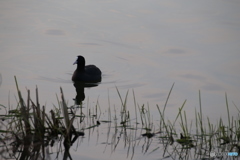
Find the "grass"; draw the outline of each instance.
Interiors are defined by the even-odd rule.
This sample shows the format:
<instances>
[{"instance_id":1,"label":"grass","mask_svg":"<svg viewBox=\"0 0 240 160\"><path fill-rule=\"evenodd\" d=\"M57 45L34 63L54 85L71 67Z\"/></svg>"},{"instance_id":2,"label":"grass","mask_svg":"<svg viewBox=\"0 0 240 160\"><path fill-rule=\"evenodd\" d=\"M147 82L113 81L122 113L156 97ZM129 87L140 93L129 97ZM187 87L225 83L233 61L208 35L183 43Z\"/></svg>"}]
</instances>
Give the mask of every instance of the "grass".
<instances>
[{"instance_id":1,"label":"grass","mask_svg":"<svg viewBox=\"0 0 240 160\"><path fill-rule=\"evenodd\" d=\"M84 136L86 131L90 130L94 131L94 129L102 124L107 124L107 135L106 144L110 144L112 152L116 151L121 142L127 151L127 157L133 159L137 147L144 138L142 149L143 154L156 154L160 149L163 158L172 159L199 159L210 158L211 151L220 152L229 152L233 151L240 152L240 116L235 117L231 117L229 111L229 106L227 94L225 96L227 117L228 119L227 124L223 124L223 119L220 117L217 123L211 123L209 117L205 117L202 113L201 93L199 90L199 112L195 108L195 120L189 122L187 115L184 109L187 100L185 100L179 109L175 119L172 122L165 118L166 107L171 95L174 85L173 84L168 94L166 101L162 110L156 105L159 115L159 124L155 125L156 122L152 116L149 105L139 105L136 100L134 90L132 92L134 103L135 112L131 113L128 109L129 105L127 102L129 97L129 91L126 92L125 96L121 95L117 87L116 90L120 100L120 111L117 113L116 107L111 106L109 97L108 100L109 106L107 110L107 119L101 119L102 111L99 103L97 102L95 107L91 108L87 105L87 112L85 115L83 109L83 104L72 106L68 106L65 100L62 88L60 88L60 99L57 95L58 105L54 105L50 113L46 113L45 106L39 105L39 96L37 86L35 92L36 92L35 103L30 96L30 90L27 90L27 97L25 102L19 89L17 80L15 76L15 80L18 96L18 106L14 109L9 109L5 115L1 115L1 120L7 120L7 123L2 122L6 129L0 129L0 133L4 135L0 140L5 148L12 146L12 156L17 159L33 159L40 156L44 158L46 155L46 146L53 146L57 138L60 141L59 152L62 144L65 149L63 159L71 158L70 148L80 136ZM151 145L154 140L159 142L158 146ZM234 105L238 113L240 113L238 106ZM4 105L0 105L1 108L8 109ZM194 125L196 126L194 132L192 126ZM10 144L6 142L13 139ZM175 127L178 123L180 127ZM78 128L74 127L77 123Z\"/></svg>"}]
</instances>

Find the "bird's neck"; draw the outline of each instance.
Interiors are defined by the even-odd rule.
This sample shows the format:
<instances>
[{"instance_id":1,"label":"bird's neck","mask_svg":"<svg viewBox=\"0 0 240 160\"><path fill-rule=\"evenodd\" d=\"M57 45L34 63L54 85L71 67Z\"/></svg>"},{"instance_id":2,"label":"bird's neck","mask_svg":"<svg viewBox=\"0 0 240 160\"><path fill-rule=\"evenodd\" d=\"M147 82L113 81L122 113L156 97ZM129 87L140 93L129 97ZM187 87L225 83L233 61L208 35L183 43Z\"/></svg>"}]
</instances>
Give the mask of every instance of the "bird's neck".
<instances>
[{"instance_id":1,"label":"bird's neck","mask_svg":"<svg viewBox=\"0 0 240 160\"><path fill-rule=\"evenodd\" d=\"M85 65L82 65L78 64L77 66L77 70L80 71L85 71Z\"/></svg>"}]
</instances>

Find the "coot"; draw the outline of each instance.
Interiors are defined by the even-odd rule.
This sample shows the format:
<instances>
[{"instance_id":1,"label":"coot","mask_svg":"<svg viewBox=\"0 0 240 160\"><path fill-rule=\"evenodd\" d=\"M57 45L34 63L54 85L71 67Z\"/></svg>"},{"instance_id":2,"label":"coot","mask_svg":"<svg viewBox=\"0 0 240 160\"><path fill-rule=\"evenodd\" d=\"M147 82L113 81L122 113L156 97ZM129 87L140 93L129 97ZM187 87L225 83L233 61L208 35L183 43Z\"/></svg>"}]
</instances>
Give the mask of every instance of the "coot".
<instances>
[{"instance_id":1,"label":"coot","mask_svg":"<svg viewBox=\"0 0 240 160\"><path fill-rule=\"evenodd\" d=\"M86 65L85 67L85 59L84 57L79 55L77 59L73 64L77 64L77 67L73 74L72 79L72 81L79 81L93 83L101 82L101 76L102 74L100 69L94 65Z\"/></svg>"}]
</instances>

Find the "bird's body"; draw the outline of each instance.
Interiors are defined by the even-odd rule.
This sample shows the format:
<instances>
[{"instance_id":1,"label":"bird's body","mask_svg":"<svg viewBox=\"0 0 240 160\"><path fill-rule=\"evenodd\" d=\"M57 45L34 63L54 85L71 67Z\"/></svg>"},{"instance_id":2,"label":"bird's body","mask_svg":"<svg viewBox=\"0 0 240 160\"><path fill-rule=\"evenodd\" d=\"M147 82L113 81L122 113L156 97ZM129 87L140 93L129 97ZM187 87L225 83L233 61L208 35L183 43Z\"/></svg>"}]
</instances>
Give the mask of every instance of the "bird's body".
<instances>
[{"instance_id":1,"label":"bird's body","mask_svg":"<svg viewBox=\"0 0 240 160\"><path fill-rule=\"evenodd\" d=\"M83 82L94 83L101 82L101 76L102 74L100 69L94 65L86 65L85 67L85 61L84 57L80 56L78 56L78 58L74 64L77 64L77 68L74 72L72 77L72 81L79 81Z\"/></svg>"}]
</instances>

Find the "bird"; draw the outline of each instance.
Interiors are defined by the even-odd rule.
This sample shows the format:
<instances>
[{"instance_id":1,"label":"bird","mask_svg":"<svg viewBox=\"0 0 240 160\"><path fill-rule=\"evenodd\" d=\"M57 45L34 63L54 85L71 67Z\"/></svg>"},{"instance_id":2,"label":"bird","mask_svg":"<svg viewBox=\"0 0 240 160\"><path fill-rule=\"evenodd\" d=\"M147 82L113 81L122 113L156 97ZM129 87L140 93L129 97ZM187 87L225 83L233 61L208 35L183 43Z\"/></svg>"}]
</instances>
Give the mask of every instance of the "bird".
<instances>
[{"instance_id":1,"label":"bird","mask_svg":"<svg viewBox=\"0 0 240 160\"><path fill-rule=\"evenodd\" d=\"M77 81L88 83L96 83L101 82L102 78L102 73L100 69L94 65L86 65L85 67L85 58L83 56L79 55L77 59L72 65L77 64L77 67L72 76L72 81L75 82L79 82Z\"/></svg>"}]
</instances>

